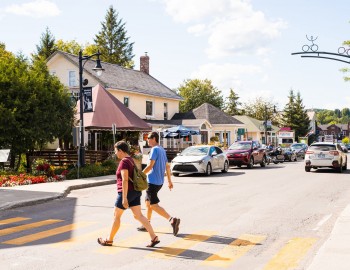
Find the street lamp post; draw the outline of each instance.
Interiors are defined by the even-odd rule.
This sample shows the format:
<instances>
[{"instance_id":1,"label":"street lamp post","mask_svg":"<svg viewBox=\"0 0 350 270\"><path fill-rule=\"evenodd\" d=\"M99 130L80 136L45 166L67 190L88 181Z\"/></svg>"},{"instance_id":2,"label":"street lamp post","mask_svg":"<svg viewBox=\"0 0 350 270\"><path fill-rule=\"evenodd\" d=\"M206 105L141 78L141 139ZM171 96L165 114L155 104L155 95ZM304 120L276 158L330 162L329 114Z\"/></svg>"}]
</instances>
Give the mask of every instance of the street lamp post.
<instances>
[{"instance_id":1,"label":"street lamp post","mask_svg":"<svg viewBox=\"0 0 350 270\"><path fill-rule=\"evenodd\" d=\"M264 123L265 139L265 144L268 145L267 132L268 127L267 124L268 118L267 105L265 105L264 108L265 109L264 114ZM274 104L273 109L273 113L276 113L276 107Z\"/></svg>"},{"instance_id":2,"label":"street lamp post","mask_svg":"<svg viewBox=\"0 0 350 270\"><path fill-rule=\"evenodd\" d=\"M86 62L90 59L95 56L97 56L96 65L93 69L97 74L99 76L101 75L103 70L104 70L101 65L100 57L101 53L99 51L96 53L91 55L85 56L87 55L82 55L82 51L79 51L79 88L80 110L80 142L79 146L78 163L79 167L85 166L85 154L84 133L84 120L83 116L84 110L84 100L83 85L85 85L88 83L87 80L83 82L83 69Z\"/></svg>"}]
</instances>

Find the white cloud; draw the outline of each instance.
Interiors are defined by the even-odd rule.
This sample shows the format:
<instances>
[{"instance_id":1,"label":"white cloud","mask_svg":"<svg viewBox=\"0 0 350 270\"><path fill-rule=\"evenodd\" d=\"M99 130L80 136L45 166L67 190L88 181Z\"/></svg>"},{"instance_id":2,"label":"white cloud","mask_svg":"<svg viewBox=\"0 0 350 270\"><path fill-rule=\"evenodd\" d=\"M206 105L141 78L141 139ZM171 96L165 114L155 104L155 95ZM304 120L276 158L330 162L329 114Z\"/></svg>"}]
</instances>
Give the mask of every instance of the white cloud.
<instances>
[{"instance_id":1,"label":"white cloud","mask_svg":"<svg viewBox=\"0 0 350 270\"><path fill-rule=\"evenodd\" d=\"M211 64L206 64L199 67L198 70L193 72L190 77L193 79L208 79L212 81L212 85L223 91L224 96L227 96L231 87L237 91L242 87L242 82L240 78L241 76L246 75L256 76L257 73L261 73L262 71L260 67L253 65L226 64L219 65L221 64L209 63Z\"/></svg>"},{"instance_id":2,"label":"white cloud","mask_svg":"<svg viewBox=\"0 0 350 270\"><path fill-rule=\"evenodd\" d=\"M214 59L236 54L251 54L262 55L262 51L266 53L266 48L269 43L280 36L280 31L286 27L286 23L281 19L275 20L268 19L262 11L255 11L248 0L163 0L166 6L167 13L171 15L175 21L188 24L188 31L196 36L208 35L208 48L205 50L209 58Z\"/></svg>"},{"instance_id":3,"label":"white cloud","mask_svg":"<svg viewBox=\"0 0 350 270\"><path fill-rule=\"evenodd\" d=\"M17 4L11 5L5 8L5 12L8 13L22 16L28 16L36 18L51 17L56 16L60 14L60 11L56 4L46 0L37 0L35 1L34 1L22 4Z\"/></svg>"}]
</instances>

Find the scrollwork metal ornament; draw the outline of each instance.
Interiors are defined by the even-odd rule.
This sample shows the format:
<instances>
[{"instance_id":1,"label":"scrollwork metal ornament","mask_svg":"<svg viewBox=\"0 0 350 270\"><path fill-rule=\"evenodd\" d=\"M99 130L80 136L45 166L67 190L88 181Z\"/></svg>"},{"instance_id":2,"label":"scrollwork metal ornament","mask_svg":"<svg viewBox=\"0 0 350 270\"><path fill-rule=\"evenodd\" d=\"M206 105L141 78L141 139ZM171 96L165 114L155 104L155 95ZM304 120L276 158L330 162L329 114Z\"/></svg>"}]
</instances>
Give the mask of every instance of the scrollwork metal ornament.
<instances>
[{"instance_id":1,"label":"scrollwork metal ornament","mask_svg":"<svg viewBox=\"0 0 350 270\"><path fill-rule=\"evenodd\" d=\"M302 49L304 52L308 52L309 50L313 52L319 51L318 50L318 45L315 44L314 41L317 40L318 37L315 38L312 36L309 38L307 34L306 37L309 41L311 41L312 44L310 45L303 45Z\"/></svg>"}]
</instances>

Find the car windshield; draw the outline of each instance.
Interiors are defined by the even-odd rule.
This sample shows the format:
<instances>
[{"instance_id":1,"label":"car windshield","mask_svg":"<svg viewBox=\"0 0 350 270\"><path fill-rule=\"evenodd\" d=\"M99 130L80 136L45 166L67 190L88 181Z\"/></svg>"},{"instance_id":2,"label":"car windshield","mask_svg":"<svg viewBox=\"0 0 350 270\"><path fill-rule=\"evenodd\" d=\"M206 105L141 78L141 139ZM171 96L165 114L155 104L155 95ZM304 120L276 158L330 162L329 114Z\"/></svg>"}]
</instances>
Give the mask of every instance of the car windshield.
<instances>
[{"instance_id":1,"label":"car windshield","mask_svg":"<svg viewBox=\"0 0 350 270\"><path fill-rule=\"evenodd\" d=\"M236 143L232 144L229 148L229 150L247 150L251 149L251 143Z\"/></svg>"},{"instance_id":2,"label":"car windshield","mask_svg":"<svg viewBox=\"0 0 350 270\"><path fill-rule=\"evenodd\" d=\"M327 151L336 150L336 146L332 144L314 144L309 147L310 150Z\"/></svg>"},{"instance_id":3,"label":"car windshield","mask_svg":"<svg viewBox=\"0 0 350 270\"><path fill-rule=\"evenodd\" d=\"M303 145L299 144L294 144L296 145L292 145L291 148L299 149L303 148Z\"/></svg>"},{"instance_id":4,"label":"car windshield","mask_svg":"<svg viewBox=\"0 0 350 270\"><path fill-rule=\"evenodd\" d=\"M209 148L210 147L189 147L187 148L181 152L181 155L184 156L204 156L208 154Z\"/></svg>"}]
</instances>

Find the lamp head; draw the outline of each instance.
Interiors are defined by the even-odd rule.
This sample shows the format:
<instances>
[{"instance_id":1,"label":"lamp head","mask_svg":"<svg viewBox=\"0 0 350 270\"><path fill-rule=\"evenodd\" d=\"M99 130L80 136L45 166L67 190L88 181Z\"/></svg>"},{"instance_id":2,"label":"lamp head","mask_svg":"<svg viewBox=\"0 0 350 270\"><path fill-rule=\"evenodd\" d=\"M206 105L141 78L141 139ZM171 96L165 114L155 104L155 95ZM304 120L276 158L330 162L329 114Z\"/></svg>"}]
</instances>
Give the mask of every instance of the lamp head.
<instances>
[{"instance_id":1,"label":"lamp head","mask_svg":"<svg viewBox=\"0 0 350 270\"><path fill-rule=\"evenodd\" d=\"M97 55L96 53L97 57L95 69L94 67L93 69L96 73L97 76L101 76L103 71L104 71L103 67L102 67L100 59L100 54L102 54L98 51Z\"/></svg>"}]
</instances>

